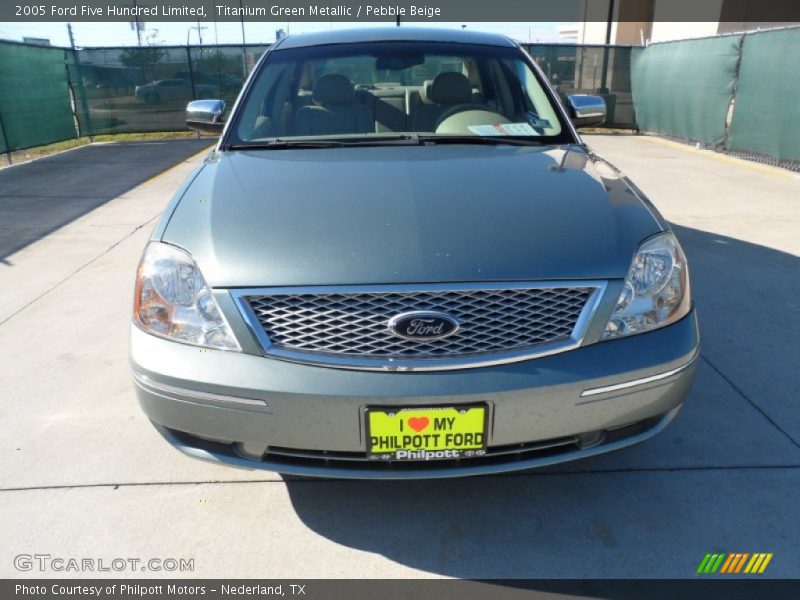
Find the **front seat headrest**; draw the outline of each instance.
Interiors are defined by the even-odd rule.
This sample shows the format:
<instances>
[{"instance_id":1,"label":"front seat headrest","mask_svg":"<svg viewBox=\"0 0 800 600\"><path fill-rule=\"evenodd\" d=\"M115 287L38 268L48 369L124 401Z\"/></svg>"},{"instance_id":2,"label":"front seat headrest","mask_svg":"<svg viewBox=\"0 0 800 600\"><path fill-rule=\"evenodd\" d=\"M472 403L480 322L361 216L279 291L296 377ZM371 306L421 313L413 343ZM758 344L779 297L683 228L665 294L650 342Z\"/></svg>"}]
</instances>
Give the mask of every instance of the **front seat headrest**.
<instances>
[{"instance_id":1,"label":"front seat headrest","mask_svg":"<svg viewBox=\"0 0 800 600\"><path fill-rule=\"evenodd\" d=\"M434 79L430 87L430 100L438 104L449 104L470 103L472 99L472 87L466 76L460 73L454 72L445 72L437 75Z\"/></svg>"},{"instance_id":2,"label":"front seat headrest","mask_svg":"<svg viewBox=\"0 0 800 600\"><path fill-rule=\"evenodd\" d=\"M425 101L431 102L430 96L433 80L425 80L423 83L423 91L422 96Z\"/></svg>"},{"instance_id":3,"label":"front seat headrest","mask_svg":"<svg viewBox=\"0 0 800 600\"><path fill-rule=\"evenodd\" d=\"M331 74L324 76L317 80L313 90L313 101L322 105L353 104L354 100L354 89L353 85L349 79L343 75L339 74Z\"/></svg>"}]
</instances>

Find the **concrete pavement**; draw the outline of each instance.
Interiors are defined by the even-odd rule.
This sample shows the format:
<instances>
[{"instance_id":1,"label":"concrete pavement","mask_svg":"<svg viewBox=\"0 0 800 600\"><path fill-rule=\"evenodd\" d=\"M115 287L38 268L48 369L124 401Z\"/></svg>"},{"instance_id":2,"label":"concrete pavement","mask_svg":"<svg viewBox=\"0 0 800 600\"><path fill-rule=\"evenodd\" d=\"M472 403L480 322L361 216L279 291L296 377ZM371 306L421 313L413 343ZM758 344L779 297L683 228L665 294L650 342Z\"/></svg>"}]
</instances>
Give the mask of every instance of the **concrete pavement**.
<instances>
[{"instance_id":1,"label":"concrete pavement","mask_svg":"<svg viewBox=\"0 0 800 600\"><path fill-rule=\"evenodd\" d=\"M589 141L593 148L628 174L673 224L689 258L693 288L701 319L704 361L795 443L800 443L800 406L796 396L800 383L797 367L800 362L800 249L800 174L733 158L660 139L640 136L616 137L592 136Z\"/></svg>"},{"instance_id":2,"label":"concrete pavement","mask_svg":"<svg viewBox=\"0 0 800 600\"><path fill-rule=\"evenodd\" d=\"M117 144L91 144L0 170L0 188L3 192L0 207L0 259L19 251L27 245L56 230L160 173L165 167L188 157L211 144L209 139L182 139L182 140L141 142ZM87 165L92 165L92 170L87 172Z\"/></svg>"},{"instance_id":3,"label":"concrete pavement","mask_svg":"<svg viewBox=\"0 0 800 600\"><path fill-rule=\"evenodd\" d=\"M92 144L0 170L0 267L16 267L2 271L14 278L2 293L4 301L0 307L0 324L20 307L34 300L42 290L71 275L74 270L97 256L97 249L116 243L130 229L129 224L139 224L159 213L161 207L144 206L140 203L119 201L109 205L110 200L127 198L127 193L170 166L209 146L209 139L184 139L165 142L159 141L116 144ZM49 241L44 244L34 244L46 236ZM53 247L57 247L57 260L54 260ZM71 226L79 218L81 225L76 227Z\"/></svg>"},{"instance_id":4,"label":"concrete pavement","mask_svg":"<svg viewBox=\"0 0 800 600\"><path fill-rule=\"evenodd\" d=\"M626 172L674 223L689 255L703 338L703 360L686 408L672 426L648 443L613 454L529 474L432 482L383 482L287 481L271 473L234 470L190 460L167 446L138 409L126 365L128 323L135 266L156 216L200 157L193 158L35 241L0 265L0 285L4 300L0 317L0 512L3 516L0 577L43 576L15 571L12 557L23 552L66 557L194 558L195 571L170 575L236 577L690 577L706 552L775 552L768 576L800 576L800 524L794 516L800 495L800 420L796 402L798 350L800 180L789 174L642 138L591 136L590 145ZM122 573L152 577L159 573ZM72 577L81 573L48 573Z\"/></svg>"}]
</instances>

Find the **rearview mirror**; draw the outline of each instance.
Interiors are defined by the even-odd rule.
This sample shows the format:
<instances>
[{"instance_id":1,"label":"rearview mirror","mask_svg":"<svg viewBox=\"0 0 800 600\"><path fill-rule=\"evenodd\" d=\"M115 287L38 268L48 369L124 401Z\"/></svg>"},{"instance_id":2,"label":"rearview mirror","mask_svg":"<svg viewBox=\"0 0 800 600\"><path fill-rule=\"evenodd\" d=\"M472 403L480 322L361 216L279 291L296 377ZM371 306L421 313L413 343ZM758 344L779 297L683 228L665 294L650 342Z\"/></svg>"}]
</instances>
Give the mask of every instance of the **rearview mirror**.
<instances>
[{"instance_id":1,"label":"rearview mirror","mask_svg":"<svg viewBox=\"0 0 800 600\"><path fill-rule=\"evenodd\" d=\"M223 115L226 107L224 100L214 99L203 99L189 102L186 108L186 124L191 129L202 133L219 134L222 132L224 125Z\"/></svg>"},{"instance_id":2,"label":"rearview mirror","mask_svg":"<svg viewBox=\"0 0 800 600\"><path fill-rule=\"evenodd\" d=\"M606 121L607 110L605 101L602 97L590 95L578 94L567 96L570 117L573 123L576 128L595 126L601 125Z\"/></svg>"},{"instance_id":3,"label":"rearview mirror","mask_svg":"<svg viewBox=\"0 0 800 600\"><path fill-rule=\"evenodd\" d=\"M381 71L387 70L394 71L399 71L423 64L426 61L424 55L420 52L408 52L400 54L389 54L381 55L376 59L375 66L376 70Z\"/></svg>"}]
</instances>

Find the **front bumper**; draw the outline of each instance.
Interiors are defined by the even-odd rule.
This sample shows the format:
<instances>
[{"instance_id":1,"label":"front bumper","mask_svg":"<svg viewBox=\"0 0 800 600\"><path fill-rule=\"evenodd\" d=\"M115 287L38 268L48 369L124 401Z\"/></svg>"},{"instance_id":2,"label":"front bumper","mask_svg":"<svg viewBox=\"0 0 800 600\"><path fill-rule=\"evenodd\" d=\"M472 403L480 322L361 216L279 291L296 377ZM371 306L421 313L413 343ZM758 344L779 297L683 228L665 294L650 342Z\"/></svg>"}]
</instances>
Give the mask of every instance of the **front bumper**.
<instances>
[{"instance_id":1,"label":"front bumper","mask_svg":"<svg viewBox=\"0 0 800 600\"><path fill-rule=\"evenodd\" d=\"M571 351L522 362L468 370L406 373L355 371L298 364L249 354L202 349L150 336L132 325L131 364L141 407L168 441L189 455L231 465L300 475L354 478L419 478L476 475L525 469L580 458L634 444L654 435L674 419L692 383L699 342L695 311L673 325L649 333L585 346ZM365 460L364 411L367 406L453 405L485 401L489 408L488 456L449 462L396 463Z\"/></svg>"}]
</instances>

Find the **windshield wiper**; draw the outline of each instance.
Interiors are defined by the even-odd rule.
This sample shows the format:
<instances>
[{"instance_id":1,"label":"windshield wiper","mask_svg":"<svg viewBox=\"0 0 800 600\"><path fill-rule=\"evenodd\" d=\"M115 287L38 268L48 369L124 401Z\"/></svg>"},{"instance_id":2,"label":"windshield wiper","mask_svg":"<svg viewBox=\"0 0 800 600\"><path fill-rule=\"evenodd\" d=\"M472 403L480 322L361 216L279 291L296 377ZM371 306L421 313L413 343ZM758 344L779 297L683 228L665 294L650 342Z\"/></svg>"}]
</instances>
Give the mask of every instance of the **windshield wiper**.
<instances>
[{"instance_id":1,"label":"windshield wiper","mask_svg":"<svg viewBox=\"0 0 800 600\"><path fill-rule=\"evenodd\" d=\"M278 138L261 142L249 142L227 145L224 150L262 150L334 148L376 146L411 145L465 144L486 145L542 146L543 142L538 139L525 136L481 136L459 135L421 135L415 134L406 134L347 139L289 140Z\"/></svg>"},{"instance_id":2,"label":"windshield wiper","mask_svg":"<svg viewBox=\"0 0 800 600\"><path fill-rule=\"evenodd\" d=\"M325 148L340 147L347 144L334 140L287 140L275 139L270 141L260 142L252 142L236 144L229 144L224 148L228 150L265 150L295 148Z\"/></svg>"},{"instance_id":3,"label":"windshield wiper","mask_svg":"<svg viewBox=\"0 0 800 600\"><path fill-rule=\"evenodd\" d=\"M508 145L525 146L542 146L543 142L535 138L528 137L494 136L444 135L419 136L420 142L426 144L465 144L488 145L500 145L504 144Z\"/></svg>"},{"instance_id":4,"label":"windshield wiper","mask_svg":"<svg viewBox=\"0 0 800 600\"><path fill-rule=\"evenodd\" d=\"M419 145L419 141L416 135L399 135L397 136L382 136L371 138L341 139L301 140L289 140L277 138L268 141L258 142L250 142L235 144L230 144L225 147L226 150L255 150L286 149L333 148L393 145Z\"/></svg>"}]
</instances>

